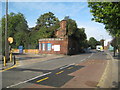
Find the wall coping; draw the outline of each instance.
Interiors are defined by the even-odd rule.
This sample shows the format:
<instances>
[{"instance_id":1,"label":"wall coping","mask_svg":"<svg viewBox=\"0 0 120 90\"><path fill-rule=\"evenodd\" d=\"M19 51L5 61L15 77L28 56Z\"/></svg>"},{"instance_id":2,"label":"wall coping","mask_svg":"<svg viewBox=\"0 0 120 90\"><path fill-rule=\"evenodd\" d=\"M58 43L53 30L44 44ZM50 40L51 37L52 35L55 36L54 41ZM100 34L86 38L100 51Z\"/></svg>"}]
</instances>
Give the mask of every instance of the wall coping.
<instances>
[{"instance_id":1,"label":"wall coping","mask_svg":"<svg viewBox=\"0 0 120 90\"><path fill-rule=\"evenodd\" d=\"M43 39L39 39L39 41L49 41L60 40L65 40L62 38L45 38Z\"/></svg>"}]
</instances>

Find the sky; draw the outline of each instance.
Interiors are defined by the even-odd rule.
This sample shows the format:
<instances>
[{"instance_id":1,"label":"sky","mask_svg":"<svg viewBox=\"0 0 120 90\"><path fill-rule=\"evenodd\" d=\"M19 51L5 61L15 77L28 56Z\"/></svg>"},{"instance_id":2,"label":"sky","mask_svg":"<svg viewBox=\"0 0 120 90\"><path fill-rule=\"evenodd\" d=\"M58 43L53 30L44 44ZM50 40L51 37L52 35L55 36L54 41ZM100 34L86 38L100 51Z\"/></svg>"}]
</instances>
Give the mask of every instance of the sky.
<instances>
[{"instance_id":1,"label":"sky","mask_svg":"<svg viewBox=\"0 0 120 90\"><path fill-rule=\"evenodd\" d=\"M9 14L10 12L19 13L17 12L23 13L28 23L29 28L30 27L34 27L36 24L37 19L41 16L40 15L44 14L45 13L50 12L54 13L55 16L60 20L64 19L65 16L69 16L71 19L75 20L79 28L85 28L85 32L87 35L87 39L90 39L88 38L93 37L98 40L102 39L102 38L106 40L111 38L111 37L106 31L104 28L104 25L93 21L91 21L92 17L91 13L90 12L90 8L88 8L88 3L86 2L22 2L18 1L20 2L9 2ZM5 3L2 3L2 15L6 14L5 13Z\"/></svg>"}]
</instances>

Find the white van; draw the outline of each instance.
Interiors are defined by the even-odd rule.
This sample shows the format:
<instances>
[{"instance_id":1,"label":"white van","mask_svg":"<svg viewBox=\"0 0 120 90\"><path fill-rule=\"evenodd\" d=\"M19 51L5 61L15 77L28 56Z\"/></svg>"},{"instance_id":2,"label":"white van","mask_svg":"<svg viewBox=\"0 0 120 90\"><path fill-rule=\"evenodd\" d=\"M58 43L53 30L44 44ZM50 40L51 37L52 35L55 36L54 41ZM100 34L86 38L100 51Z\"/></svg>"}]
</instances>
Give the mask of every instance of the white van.
<instances>
[{"instance_id":1,"label":"white van","mask_svg":"<svg viewBox=\"0 0 120 90\"><path fill-rule=\"evenodd\" d=\"M103 47L101 45L97 45L96 48L97 51L103 51Z\"/></svg>"}]
</instances>

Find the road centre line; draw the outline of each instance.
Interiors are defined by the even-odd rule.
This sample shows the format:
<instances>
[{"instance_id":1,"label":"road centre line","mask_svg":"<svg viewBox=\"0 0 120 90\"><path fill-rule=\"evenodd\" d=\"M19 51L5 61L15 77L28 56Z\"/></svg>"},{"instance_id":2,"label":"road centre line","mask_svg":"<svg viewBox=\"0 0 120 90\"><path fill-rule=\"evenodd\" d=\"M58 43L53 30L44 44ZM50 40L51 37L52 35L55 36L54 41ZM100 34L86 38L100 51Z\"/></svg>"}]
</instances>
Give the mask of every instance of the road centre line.
<instances>
[{"instance_id":1,"label":"road centre line","mask_svg":"<svg viewBox=\"0 0 120 90\"><path fill-rule=\"evenodd\" d=\"M41 79L35 82L37 82L37 83L48 79L50 77L46 77L46 78Z\"/></svg>"},{"instance_id":2,"label":"road centre line","mask_svg":"<svg viewBox=\"0 0 120 90\"><path fill-rule=\"evenodd\" d=\"M64 73L63 72L65 71L61 71L57 73L56 74Z\"/></svg>"},{"instance_id":3,"label":"road centre line","mask_svg":"<svg viewBox=\"0 0 120 90\"><path fill-rule=\"evenodd\" d=\"M30 79L22 82L20 82L16 84L8 86L5 88L10 88L24 83L28 82L37 78L47 75L52 73L53 72L49 72L44 74L43 74Z\"/></svg>"}]
</instances>

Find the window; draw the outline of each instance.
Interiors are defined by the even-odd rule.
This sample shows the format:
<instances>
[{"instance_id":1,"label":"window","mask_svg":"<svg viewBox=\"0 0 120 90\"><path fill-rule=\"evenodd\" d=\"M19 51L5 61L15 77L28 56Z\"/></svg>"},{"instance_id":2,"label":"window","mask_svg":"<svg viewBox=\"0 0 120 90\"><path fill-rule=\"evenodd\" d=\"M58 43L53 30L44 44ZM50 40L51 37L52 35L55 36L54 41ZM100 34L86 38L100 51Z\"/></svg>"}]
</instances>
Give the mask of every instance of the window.
<instances>
[{"instance_id":1,"label":"window","mask_svg":"<svg viewBox=\"0 0 120 90\"><path fill-rule=\"evenodd\" d=\"M42 50L45 51L45 43L42 43Z\"/></svg>"},{"instance_id":2,"label":"window","mask_svg":"<svg viewBox=\"0 0 120 90\"><path fill-rule=\"evenodd\" d=\"M51 43L47 43L47 50L50 51L51 51L52 45Z\"/></svg>"},{"instance_id":3,"label":"window","mask_svg":"<svg viewBox=\"0 0 120 90\"><path fill-rule=\"evenodd\" d=\"M39 43L39 50L41 50L41 43Z\"/></svg>"}]
</instances>

